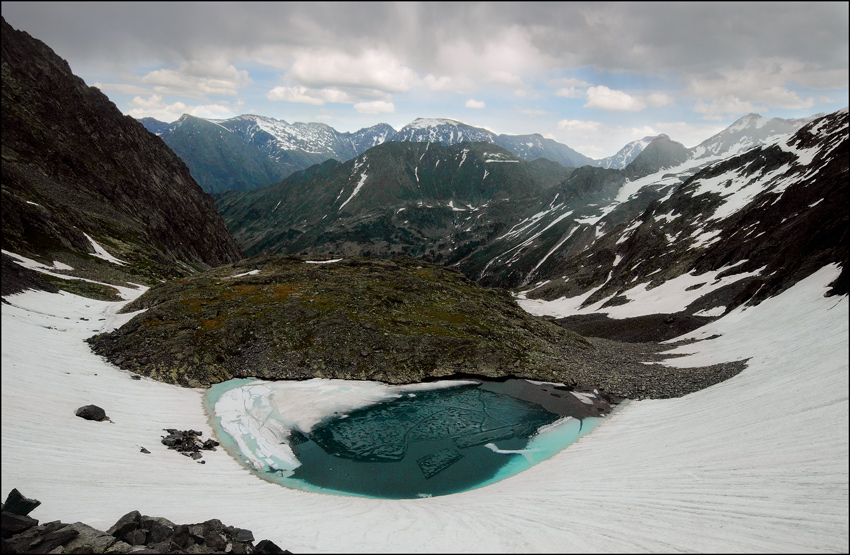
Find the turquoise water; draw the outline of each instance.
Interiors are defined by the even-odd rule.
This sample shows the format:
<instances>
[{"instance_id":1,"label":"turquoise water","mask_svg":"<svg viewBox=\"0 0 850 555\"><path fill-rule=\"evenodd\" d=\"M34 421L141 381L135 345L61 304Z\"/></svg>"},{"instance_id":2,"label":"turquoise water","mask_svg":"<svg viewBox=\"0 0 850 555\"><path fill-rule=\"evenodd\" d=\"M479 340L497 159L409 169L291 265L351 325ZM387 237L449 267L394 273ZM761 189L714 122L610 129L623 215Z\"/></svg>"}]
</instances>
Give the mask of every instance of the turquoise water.
<instances>
[{"instance_id":1,"label":"turquoise water","mask_svg":"<svg viewBox=\"0 0 850 555\"><path fill-rule=\"evenodd\" d=\"M306 432L288 427L261 394L274 387L274 382L233 380L210 388L204 400L216 434L225 449L263 479L300 490L381 498L414 498L451 494L477 488L508 478L548 458L591 431L603 420L595 415L611 410L604 401L593 405L549 384L535 385L523 380L473 383L406 394L323 419ZM231 415L225 416L224 427L215 407L225 396L225 403L238 396L239 425ZM244 394L254 384L264 384Z\"/></svg>"}]
</instances>

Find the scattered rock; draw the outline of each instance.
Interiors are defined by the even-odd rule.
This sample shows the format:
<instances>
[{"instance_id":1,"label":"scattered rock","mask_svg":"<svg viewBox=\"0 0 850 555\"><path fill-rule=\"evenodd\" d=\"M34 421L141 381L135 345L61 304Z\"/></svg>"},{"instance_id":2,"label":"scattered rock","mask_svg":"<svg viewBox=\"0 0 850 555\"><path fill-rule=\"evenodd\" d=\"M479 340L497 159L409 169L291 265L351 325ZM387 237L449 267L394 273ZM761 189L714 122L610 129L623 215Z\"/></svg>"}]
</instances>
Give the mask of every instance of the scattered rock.
<instances>
[{"instance_id":1,"label":"scattered rock","mask_svg":"<svg viewBox=\"0 0 850 555\"><path fill-rule=\"evenodd\" d=\"M141 447L140 452L146 454L150 454L151 452L145 448L143 447Z\"/></svg>"},{"instance_id":2,"label":"scattered rock","mask_svg":"<svg viewBox=\"0 0 850 555\"><path fill-rule=\"evenodd\" d=\"M106 533L80 522L70 524L54 521L40 525L36 519L7 510L8 500L2 507L2 553L128 553L149 554L193 553L274 554L290 553L268 540L262 540L254 547L254 535L250 530L224 525L220 520L211 519L201 523L178 525L167 519L160 517L143 516L136 510L123 515ZM41 504L37 501L24 498L16 489L10 495L13 508L28 512ZM22 505L17 499L22 499L28 502Z\"/></svg>"},{"instance_id":3,"label":"scattered rock","mask_svg":"<svg viewBox=\"0 0 850 555\"><path fill-rule=\"evenodd\" d=\"M169 434L162 438L161 442L169 448L176 450L182 454L195 460L204 465L205 461L198 460L202 458L201 450L210 450L214 451L219 444L216 440L210 438L205 441L201 442L199 438L203 433L199 431L191 430L182 431L175 429L164 429Z\"/></svg>"},{"instance_id":4,"label":"scattered rock","mask_svg":"<svg viewBox=\"0 0 850 555\"><path fill-rule=\"evenodd\" d=\"M107 420L105 410L95 405L87 405L77 409L74 415L88 420L101 421Z\"/></svg>"}]
</instances>

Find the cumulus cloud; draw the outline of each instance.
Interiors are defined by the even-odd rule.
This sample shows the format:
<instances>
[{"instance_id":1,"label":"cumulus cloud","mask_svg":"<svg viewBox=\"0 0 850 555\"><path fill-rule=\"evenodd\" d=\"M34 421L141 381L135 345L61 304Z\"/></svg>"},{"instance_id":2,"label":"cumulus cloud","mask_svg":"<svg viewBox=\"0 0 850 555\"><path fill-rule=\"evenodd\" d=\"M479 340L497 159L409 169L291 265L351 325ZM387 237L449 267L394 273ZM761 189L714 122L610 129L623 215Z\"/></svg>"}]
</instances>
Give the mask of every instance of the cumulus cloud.
<instances>
[{"instance_id":1,"label":"cumulus cloud","mask_svg":"<svg viewBox=\"0 0 850 555\"><path fill-rule=\"evenodd\" d=\"M460 94L469 94L475 90L474 82L466 76L459 76L451 77L447 75L442 75L438 77L432 74L429 74L424 77L423 81L427 88L433 91L452 92Z\"/></svg>"},{"instance_id":2,"label":"cumulus cloud","mask_svg":"<svg viewBox=\"0 0 850 555\"><path fill-rule=\"evenodd\" d=\"M126 113L135 118L151 117L164 122L173 122L183 115L188 114L201 118L218 119L225 119L236 116L239 105L235 108L223 103L210 104L188 105L182 102L166 103L161 95L152 95L147 98L137 96L128 104L132 107Z\"/></svg>"},{"instance_id":3,"label":"cumulus cloud","mask_svg":"<svg viewBox=\"0 0 850 555\"><path fill-rule=\"evenodd\" d=\"M368 50L354 56L344 51L324 49L320 51L304 50L297 54L294 62L287 73L287 78L303 85L314 87L359 87L378 90L387 93L405 92L410 89L417 80L416 72L400 63L391 53L379 50Z\"/></svg>"},{"instance_id":4,"label":"cumulus cloud","mask_svg":"<svg viewBox=\"0 0 850 555\"><path fill-rule=\"evenodd\" d=\"M603 125L599 122L593 121L571 120L562 120L556 123L556 127L560 130L564 130L574 132L595 132Z\"/></svg>"},{"instance_id":5,"label":"cumulus cloud","mask_svg":"<svg viewBox=\"0 0 850 555\"><path fill-rule=\"evenodd\" d=\"M580 89L576 87L564 87L556 90L555 96L567 98L583 98L586 94L586 90Z\"/></svg>"},{"instance_id":6,"label":"cumulus cloud","mask_svg":"<svg viewBox=\"0 0 850 555\"><path fill-rule=\"evenodd\" d=\"M354 103L351 97L345 92L334 88L316 89L312 89L302 86L276 86L266 94L266 98L273 101L279 101L317 105L322 105L326 103Z\"/></svg>"},{"instance_id":7,"label":"cumulus cloud","mask_svg":"<svg viewBox=\"0 0 850 555\"><path fill-rule=\"evenodd\" d=\"M181 63L178 69L160 69L152 71L138 79L141 84L150 87L158 94L168 94L199 98L207 96L237 96L238 90L252 83L247 71L238 69L234 66L221 60L210 61L206 60L195 60Z\"/></svg>"},{"instance_id":8,"label":"cumulus cloud","mask_svg":"<svg viewBox=\"0 0 850 555\"><path fill-rule=\"evenodd\" d=\"M654 93L644 96L634 96L621 91L608 88L602 85L591 87L587 90L587 102L583 107L615 111L641 111L649 107L658 107L673 103L672 98L665 94L661 93Z\"/></svg>"},{"instance_id":9,"label":"cumulus cloud","mask_svg":"<svg viewBox=\"0 0 850 555\"><path fill-rule=\"evenodd\" d=\"M362 102L354 104L354 108L358 113L365 114L380 114L395 113L395 107L392 102L384 101L371 101L369 102Z\"/></svg>"},{"instance_id":10,"label":"cumulus cloud","mask_svg":"<svg viewBox=\"0 0 850 555\"><path fill-rule=\"evenodd\" d=\"M470 98L465 103L465 108L478 109L483 109L486 107L484 101L482 101Z\"/></svg>"}]
</instances>

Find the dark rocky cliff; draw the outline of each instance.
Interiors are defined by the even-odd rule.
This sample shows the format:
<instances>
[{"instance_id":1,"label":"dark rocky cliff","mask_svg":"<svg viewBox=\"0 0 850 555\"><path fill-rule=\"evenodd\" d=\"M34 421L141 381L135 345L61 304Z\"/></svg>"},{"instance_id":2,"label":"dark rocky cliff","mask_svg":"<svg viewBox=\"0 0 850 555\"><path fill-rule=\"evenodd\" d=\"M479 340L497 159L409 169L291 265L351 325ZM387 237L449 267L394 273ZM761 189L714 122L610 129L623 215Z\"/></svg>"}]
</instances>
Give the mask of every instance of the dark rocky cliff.
<instances>
[{"instance_id":1,"label":"dark rocky cliff","mask_svg":"<svg viewBox=\"0 0 850 555\"><path fill-rule=\"evenodd\" d=\"M2 249L43 260L61 259L62 252L79 257L95 251L84 233L89 235L113 255L132 264L139 276L154 279L182 274L238 260L242 255L207 194L196 184L185 165L166 145L130 116L124 116L106 96L73 74L69 65L42 42L2 21Z\"/></svg>"}]
</instances>

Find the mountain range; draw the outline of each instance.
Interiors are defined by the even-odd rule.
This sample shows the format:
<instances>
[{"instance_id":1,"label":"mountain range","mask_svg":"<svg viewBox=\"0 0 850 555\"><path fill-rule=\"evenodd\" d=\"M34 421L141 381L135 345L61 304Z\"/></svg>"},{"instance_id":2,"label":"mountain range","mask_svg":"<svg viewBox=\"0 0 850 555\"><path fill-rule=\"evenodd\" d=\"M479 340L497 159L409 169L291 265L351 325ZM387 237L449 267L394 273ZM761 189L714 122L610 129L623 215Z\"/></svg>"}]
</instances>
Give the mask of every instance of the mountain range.
<instances>
[{"instance_id":1,"label":"mountain range","mask_svg":"<svg viewBox=\"0 0 850 555\"><path fill-rule=\"evenodd\" d=\"M353 133L339 132L323 123L288 123L282 120L256 115L243 115L224 120L209 120L185 114L170 125L152 118L139 119L147 129L160 137L188 165L193 176L207 192L216 193L232 190L251 190L274 184L297 171L329 159L345 162L360 155L370 148L388 141L437 142L445 146L468 142L487 142L502 147L523 160L548 159L570 168L588 165L610 169L623 169L658 136L650 136L628 143L614 155L596 161L564 145L539 134L519 135L496 134L486 129L472 126L450 119L420 118L396 131L388 124L378 124ZM789 132L804 124L805 120L766 119L753 113L740 119L722 133L697 146L694 151L697 156L710 156L754 146L775 135Z\"/></svg>"},{"instance_id":2,"label":"mountain range","mask_svg":"<svg viewBox=\"0 0 850 555\"><path fill-rule=\"evenodd\" d=\"M567 168L544 159L528 162L489 142L466 143L444 146L436 142L386 142L345 163L330 161L295 174L275 186L249 192L232 192L216 197L216 205L246 253L324 253L335 256L407 254L454 267L485 285L517 288L541 285L530 295L548 297L583 294L597 287L589 302L606 295L623 301L629 284L650 280L650 288L682 273L714 271L725 265L740 264L732 274L765 268L806 268L847 259L842 177L846 172L846 111L787 124L802 127L784 136L765 118L749 116L691 150L665 136L656 137L623 169ZM746 246L750 236L774 235L771 248ZM764 282L754 276L733 288L744 296L725 306L734 306L750 298L742 292L748 282ZM774 278L758 295L781 290L790 282ZM802 243L802 236L816 237L813 244ZM823 149L829 156L814 156ZM745 144L761 144L747 150Z\"/></svg>"}]
</instances>

